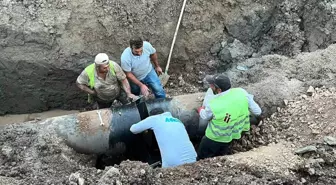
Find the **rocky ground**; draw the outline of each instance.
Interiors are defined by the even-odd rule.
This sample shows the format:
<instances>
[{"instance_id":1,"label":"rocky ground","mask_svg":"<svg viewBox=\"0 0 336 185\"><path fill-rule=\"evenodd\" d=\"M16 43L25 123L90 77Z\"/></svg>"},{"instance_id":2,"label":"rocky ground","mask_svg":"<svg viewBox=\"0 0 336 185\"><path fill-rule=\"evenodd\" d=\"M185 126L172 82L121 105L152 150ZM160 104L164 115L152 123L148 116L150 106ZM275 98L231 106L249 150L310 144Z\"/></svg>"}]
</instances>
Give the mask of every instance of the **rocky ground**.
<instances>
[{"instance_id":1,"label":"rocky ground","mask_svg":"<svg viewBox=\"0 0 336 185\"><path fill-rule=\"evenodd\" d=\"M285 106L280 108L268 118L258 127L253 127L250 132L244 135L243 139L236 142L232 146L233 154L205 160L171 169L151 168L148 164L132 161L125 161L118 165L101 170L94 168L95 157L91 156L79 155L62 143L60 139L52 137L53 135L45 124L48 121L43 121L31 123L8 125L0 130L1 151L0 156L0 184L102 184L229 184L335 184L336 174L335 168L336 162L336 124L334 123L336 107L336 88L316 88L310 87L307 92L292 99L283 100Z\"/></svg>"},{"instance_id":2,"label":"rocky ground","mask_svg":"<svg viewBox=\"0 0 336 185\"><path fill-rule=\"evenodd\" d=\"M268 117L262 125L255 127L240 140L233 143L231 155L208 159L192 164L170 169L152 169L148 164L132 161L125 161L118 165L101 170L95 168L95 156L80 155L64 144L48 127L48 120L34 120L29 122L0 126L0 184L174 184L335 184L336 150L335 118L336 106L335 89L336 67L334 63L336 55L335 16L335 1L298 0L272 1L211 0L207 1L196 0L187 4L177 41L170 70L171 78L166 88L167 92L171 96L202 91L207 87L203 80L206 75L217 73L226 73L232 80L233 86L247 89L261 106ZM0 114L42 111L54 108L84 108L85 94L79 92L75 85L74 81L81 70L90 63L97 52L107 52L116 62L132 33L140 33L144 38L149 39L158 50L160 61L164 64L167 57L175 25L182 2L155 0L129 3L121 0L113 1L62 0L50 1L46 0L24 1L7 0L0 2L0 103Z\"/></svg>"}]
</instances>

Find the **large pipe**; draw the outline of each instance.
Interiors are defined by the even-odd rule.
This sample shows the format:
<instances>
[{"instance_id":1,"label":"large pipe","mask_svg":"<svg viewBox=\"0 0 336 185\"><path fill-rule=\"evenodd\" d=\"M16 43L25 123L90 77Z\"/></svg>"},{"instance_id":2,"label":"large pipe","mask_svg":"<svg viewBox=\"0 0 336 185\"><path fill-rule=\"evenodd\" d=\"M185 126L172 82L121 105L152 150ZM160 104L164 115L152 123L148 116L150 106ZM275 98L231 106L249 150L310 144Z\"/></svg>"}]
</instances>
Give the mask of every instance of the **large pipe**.
<instances>
[{"instance_id":1,"label":"large pipe","mask_svg":"<svg viewBox=\"0 0 336 185\"><path fill-rule=\"evenodd\" d=\"M154 108L159 107L166 111L171 112L173 116L179 118L184 123L191 138L201 136L204 132L205 128L199 127L199 117L196 110L202 103L199 98L205 95L203 93L196 93L194 94L178 96L171 98L149 100L138 104L134 103L110 109L100 109L100 115L104 124L102 126L97 110L84 112L52 118L51 120L56 126L56 130L58 135L65 140L66 144L71 147L77 152L87 154L102 154L107 153L111 154L120 152L115 148L117 143L126 143L126 146L136 141L138 136L131 133L129 129L134 124L149 116L149 112Z\"/></svg>"}]
</instances>

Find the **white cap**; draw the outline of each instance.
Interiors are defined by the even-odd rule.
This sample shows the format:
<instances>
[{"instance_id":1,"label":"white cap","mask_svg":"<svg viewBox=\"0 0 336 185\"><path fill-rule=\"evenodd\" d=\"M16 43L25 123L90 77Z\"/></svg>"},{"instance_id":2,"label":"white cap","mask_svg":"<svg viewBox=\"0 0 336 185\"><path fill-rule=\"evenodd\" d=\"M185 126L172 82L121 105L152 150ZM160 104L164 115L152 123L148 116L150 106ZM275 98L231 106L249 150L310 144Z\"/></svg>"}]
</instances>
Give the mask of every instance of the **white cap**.
<instances>
[{"instance_id":1,"label":"white cap","mask_svg":"<svg viewBox=\"0 0 336 185\"><path fill-rule=\"evenodd\" d=\"M95 60L94 59L95 64L99 65L104 64L108 64L109 62L109 58L107 54L103 53L100 53L96 55Z\"/></svg>"}]
</instances>

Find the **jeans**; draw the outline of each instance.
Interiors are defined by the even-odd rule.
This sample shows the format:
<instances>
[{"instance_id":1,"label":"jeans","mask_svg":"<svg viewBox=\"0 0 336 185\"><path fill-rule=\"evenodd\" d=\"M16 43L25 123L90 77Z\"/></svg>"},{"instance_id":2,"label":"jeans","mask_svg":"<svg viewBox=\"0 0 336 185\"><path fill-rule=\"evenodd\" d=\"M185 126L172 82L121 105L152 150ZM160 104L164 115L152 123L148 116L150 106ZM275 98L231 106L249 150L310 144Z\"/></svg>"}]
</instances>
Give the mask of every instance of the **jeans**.
<instances>
[{"instance_id":1,"label":"jeans","mask_svg":"<svg viewBox=\"0 0 336 185\"><path fill-rule=\"evenodd\" d=\"M166 93L165 92L158 76L153 67L152 69L149 73L144 79L140 80L143 84L147 85L153 92L155 96L155 98L164 98L166 97ZM140 87L135 84L134 83L130 81L131 91L132 93L136 95L140 95Z\"/></svg>"}]
</instances>

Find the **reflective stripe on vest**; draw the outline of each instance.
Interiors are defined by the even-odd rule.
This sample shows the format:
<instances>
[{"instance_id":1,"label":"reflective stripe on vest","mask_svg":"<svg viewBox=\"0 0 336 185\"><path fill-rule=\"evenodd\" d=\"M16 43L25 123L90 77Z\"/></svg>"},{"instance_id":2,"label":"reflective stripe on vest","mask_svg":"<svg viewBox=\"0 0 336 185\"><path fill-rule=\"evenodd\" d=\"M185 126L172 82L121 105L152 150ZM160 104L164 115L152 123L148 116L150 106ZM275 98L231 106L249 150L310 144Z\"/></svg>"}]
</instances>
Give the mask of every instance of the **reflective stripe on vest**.
<instances>
[{"instance_id":1,"label":"reflective stripe on vest","mask_svg":"<svg viewBox=\"0 0 336 185\"><path fill-rule=\"evenodd\" d=\"M245 93L242 89L234 88L229 90L227 94L217 97L211 100L209 104L215 118L210 121L206 130L206 136L210 139L219 142L228 143L232 141L232 139L240 139L242 131L248 131L250 128L250 121L249 116L248 101Z\"/></svg>"},{"instance_id":2,"label":"reflective stripe on vest","mask_svg":"<svg viewBox=\"0 0 336 185\"><path fill-rule=\"evenodd\" d=\"M95 76L94 78L95 68L95 64L93 64L95 63L91 64L85 68L86 73L88 74L89 80L89 86L92 90L94 88L94 84ZM115 72L114 68L113 61L109 61L110 70L112 75L115 76Z\"/></svg>"}]
</instances>

